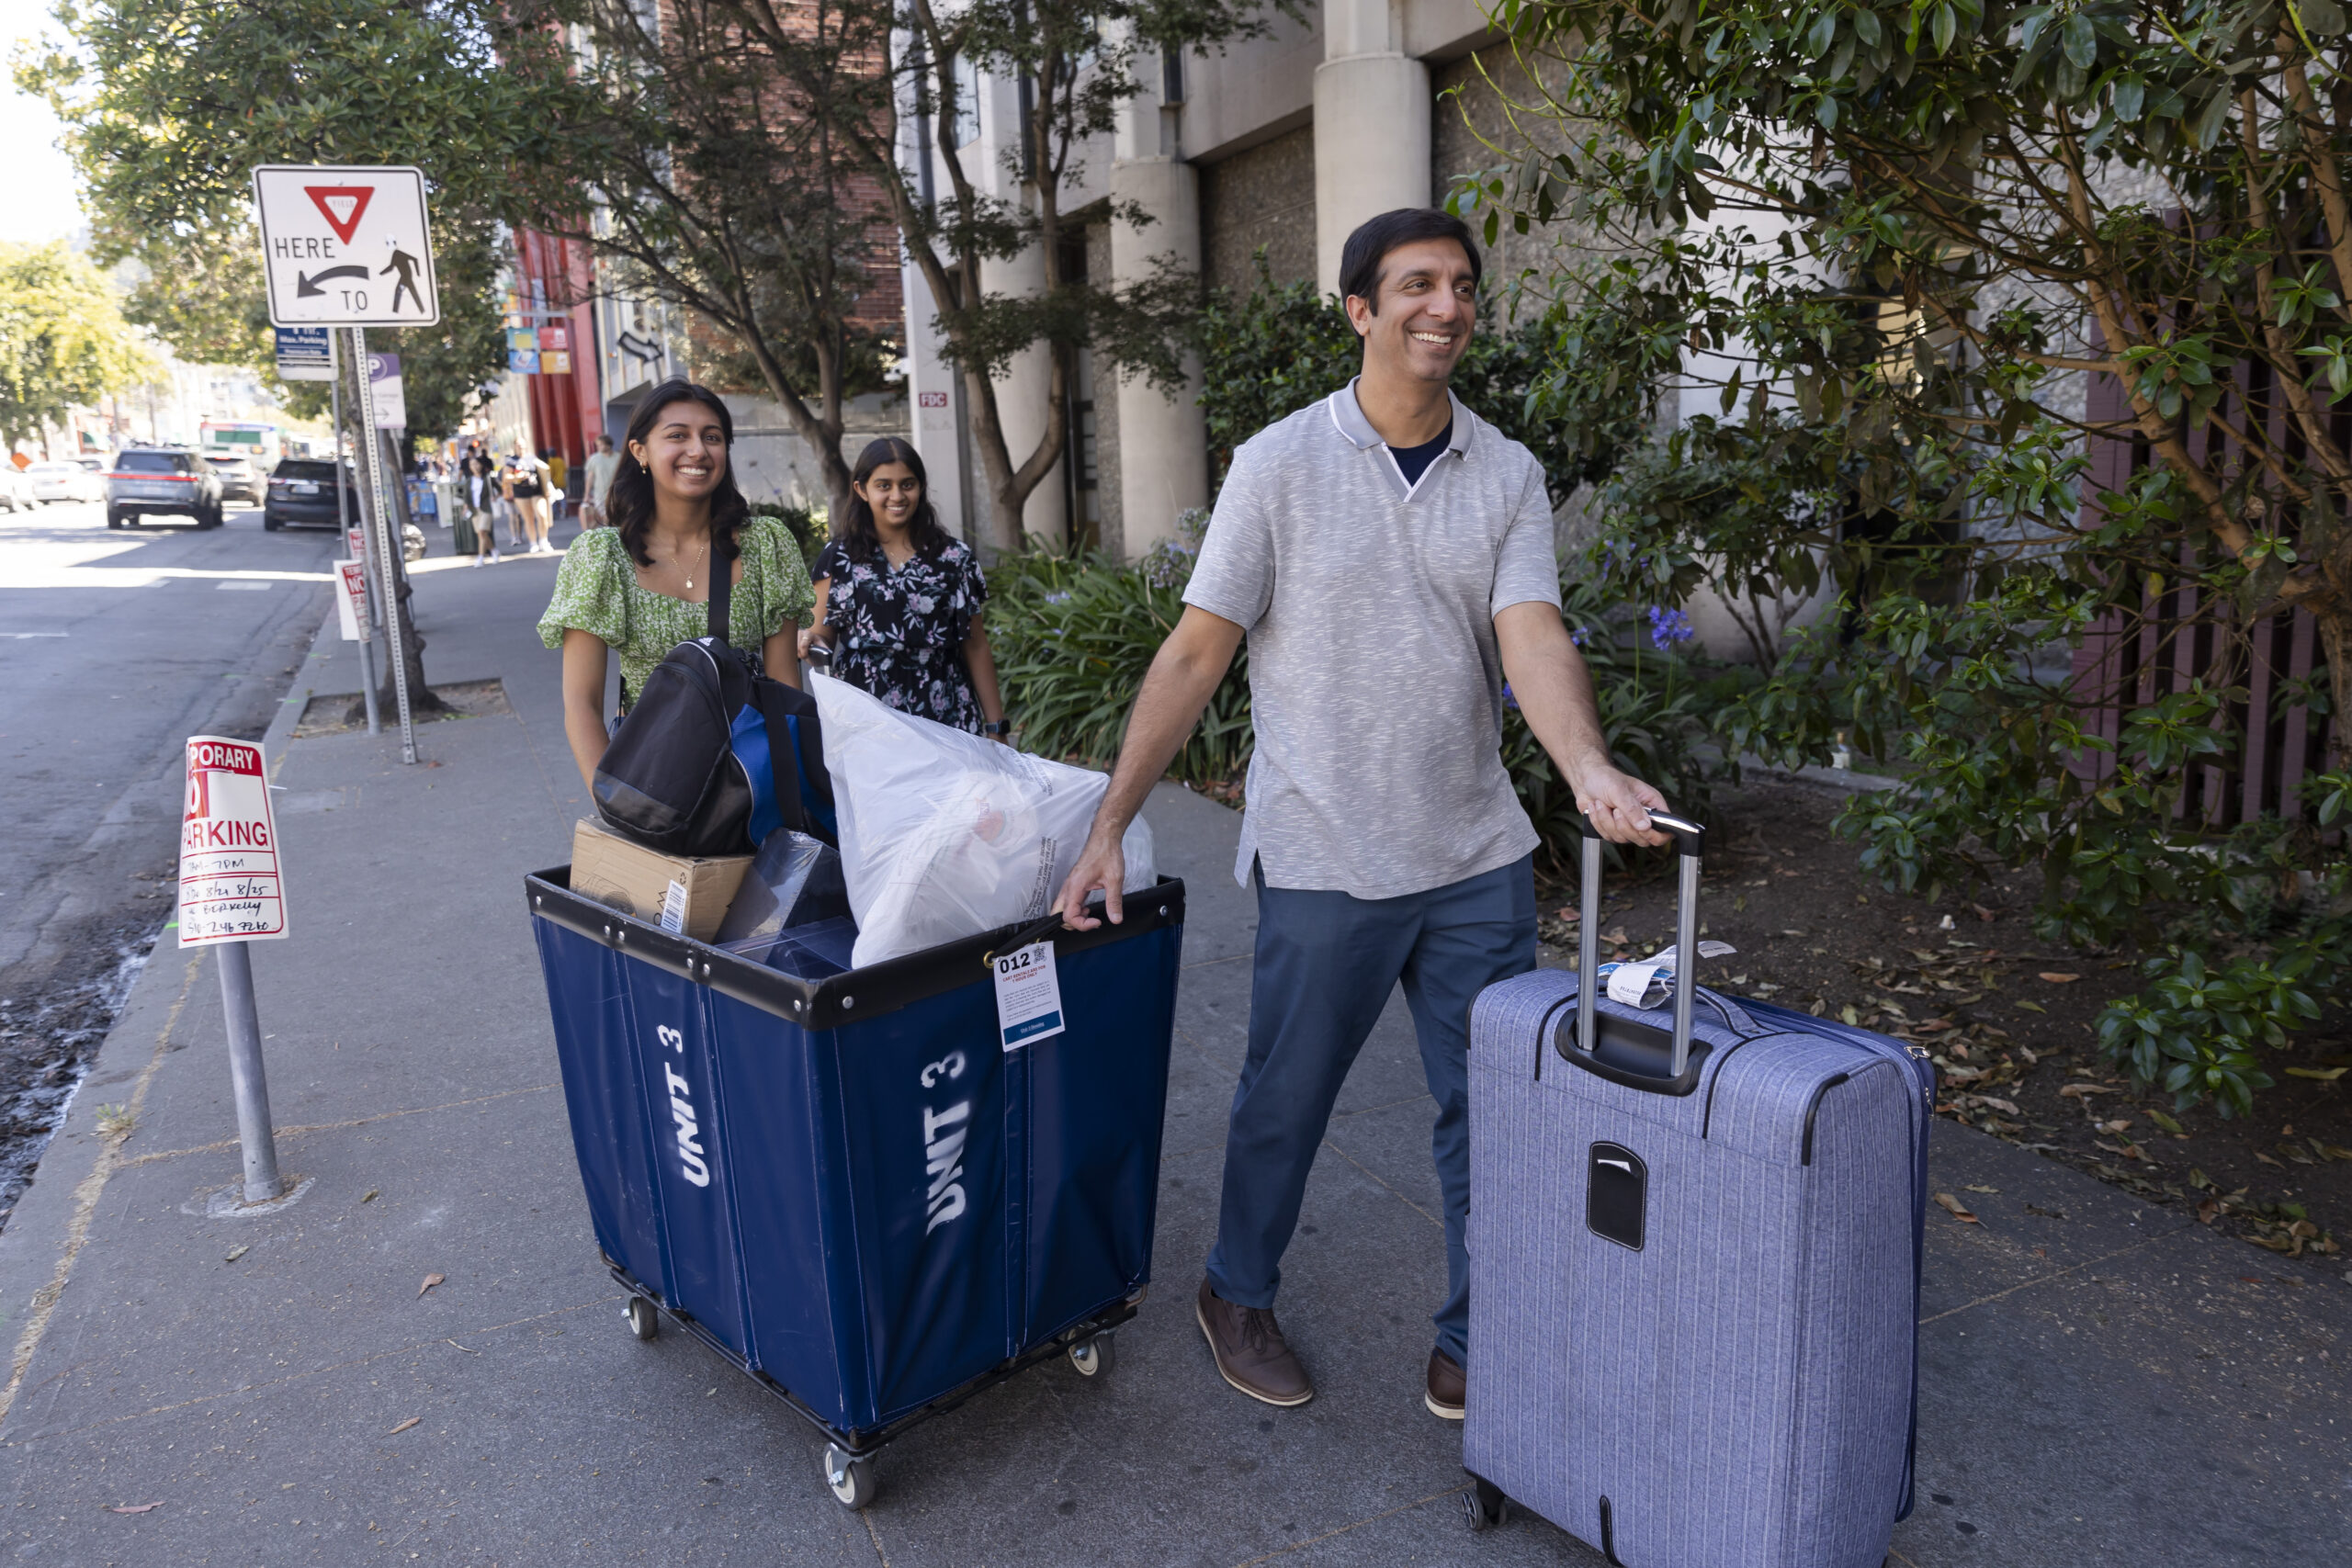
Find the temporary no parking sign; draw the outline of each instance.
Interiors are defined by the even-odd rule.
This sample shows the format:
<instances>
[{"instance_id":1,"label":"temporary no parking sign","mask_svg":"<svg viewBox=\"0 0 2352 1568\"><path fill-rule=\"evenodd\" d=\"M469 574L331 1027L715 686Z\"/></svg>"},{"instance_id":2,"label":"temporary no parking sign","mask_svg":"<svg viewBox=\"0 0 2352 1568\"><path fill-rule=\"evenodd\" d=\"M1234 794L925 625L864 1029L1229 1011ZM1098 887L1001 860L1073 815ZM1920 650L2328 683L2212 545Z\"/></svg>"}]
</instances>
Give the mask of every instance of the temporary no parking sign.
<instances>
[{"instance_id":1,"label":"temporary no parking sign","mask_svg":"<svg viewBox=\"0 0 2352 1568\"><path fill-rule=\"evenodd\" d=\"M198 735L187 741L187 784L180 863L179 946L186 948L218 942L282 938L288 931L277 842L261 748L249 742Z\"/></svg>"},{"instance_id":2,"label":"temporary no parking sign","mask_svg":"<svg viewBox=\"0 0 2352 1568\"><path fill-rule=\"evenodd\" d=\"M421 171L411 166L263 165L253 174L273 325L394 327L436 324L440 318L429 234L425 186Z\"/></svg>"}]
</instances>

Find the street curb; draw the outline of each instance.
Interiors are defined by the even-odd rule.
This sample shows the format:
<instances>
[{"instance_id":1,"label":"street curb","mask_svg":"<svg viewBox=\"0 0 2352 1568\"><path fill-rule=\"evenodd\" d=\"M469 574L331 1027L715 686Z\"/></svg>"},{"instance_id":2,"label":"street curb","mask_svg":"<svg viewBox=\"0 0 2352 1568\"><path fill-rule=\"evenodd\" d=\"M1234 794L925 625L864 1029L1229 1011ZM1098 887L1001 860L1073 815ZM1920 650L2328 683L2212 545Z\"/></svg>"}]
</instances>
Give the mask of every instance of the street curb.
<instances>
[{"instance_id":1,"label":"street curb","mask_svg":"<svg viewBox=\"0 0 2352 1568\"><path fill-rule=\"evenodd\" d=\"M317 688L322 665L332 658L332 651L322 651L322 645L340 640L339 622L331 599L297 674L262 740L263 754L271 777L275 778L295 729Z\"/></svg>"}]
</instances>

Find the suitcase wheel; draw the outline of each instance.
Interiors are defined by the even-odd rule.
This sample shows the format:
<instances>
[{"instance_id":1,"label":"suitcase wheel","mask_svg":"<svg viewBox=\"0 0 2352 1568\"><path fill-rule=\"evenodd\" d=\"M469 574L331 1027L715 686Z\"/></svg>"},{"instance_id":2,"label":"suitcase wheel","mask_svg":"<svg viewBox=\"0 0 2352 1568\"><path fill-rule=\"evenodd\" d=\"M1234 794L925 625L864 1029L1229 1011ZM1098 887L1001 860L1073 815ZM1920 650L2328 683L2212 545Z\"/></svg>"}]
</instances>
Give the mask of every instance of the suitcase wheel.
<instances>
[{"instance_id":1,"label":"suitcase wheel","mask_svg":"<svg viewBox=\"0 0 2352 1568\"><path fill-rule=\"evenodd\" d=\"M635 1337L642 1341L650 1341L655 1338L659 1330L659 1312L650 1302L642 1297L632 1296L624 1309L624 1315Z\"/></svg>"},{"instance_id":2,"label":"suitcase wheel","mask_svg":"<svg viewBox=\"0 0 2352 1568\"><path fill-rule=\"evenodd\" d=\"M1510 1501L1500 1488L1481 1478L1473 1477L1473 1485L1462 1494L1464 1511L1468 1528L1474 1532L1481 1532L1507 1522Z\"/></svg>"},{"instance_id":3,"label":"suitcase wheel","mask_svg":"<svg viewBox=\"0 0 2352 1568\"><path fill-rule=\"evenodd\" d=\"M1114 1366L1114 1334L1109 1330L1069 1345L1066 1353L1070 1363L1080 1375L1091 1378L1103 1376Z\"/></svg>"},{"instance_id":4,"label":"suitcase wheel","mask_svg":"<svg viewBox=\"0 0 2352 1568\"><path fill-rule=\"evenodd\" d=\"M871 1457L854 1457L837 1445L828 1445L824 1454L824 1468L828 1485L837 1501L850 1510L863 1510L874 1501L877 1488Z\"/></svg>"}]
</instances>

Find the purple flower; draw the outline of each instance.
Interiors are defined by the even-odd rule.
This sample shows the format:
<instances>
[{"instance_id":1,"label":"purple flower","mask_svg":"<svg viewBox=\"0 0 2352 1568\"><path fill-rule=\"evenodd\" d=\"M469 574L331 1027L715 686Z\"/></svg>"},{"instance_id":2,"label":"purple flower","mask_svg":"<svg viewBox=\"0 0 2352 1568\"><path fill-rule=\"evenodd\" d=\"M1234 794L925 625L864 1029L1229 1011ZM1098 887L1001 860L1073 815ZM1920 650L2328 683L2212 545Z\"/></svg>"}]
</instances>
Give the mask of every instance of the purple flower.
<instances>
[{"instance_id":1,"label":"purple flower","mask_svg":"<svg viewBox=\"0 0 2352 1568\"><path fill-rule=\"evenodd\" d=\"M1651 630L1650 635L1655 648L1663 650L1691 638L1696 634L1686 613L1679 610L1653 605L1647 611Z\"/></svg>"},{"instance_id":2,"label":"purple flower","mask_svg":"<svg viewBox=\"0 0 2352 1568\"><path fill-rule=\"evenodd\" d=\"M1071 596L1069 591L1061 591L1050 593L1045 596L1045 604L1058 604L1068 602Z\"/></svg>"},{"instance_id":3,"label":"purple flower","mask_svg":"<svg viewBox=\"0 0 2352 1568\"><path fill-rule=\"evenodd\" d=\"M1577 626L1571 630L1571 638L1574 645L1579 648L1586 646L1589 634L1589 629L1583 626Z\"/></svg>"},{"instance_id":4,"label":"purple flower","mask_svg":"<svg viewBox=\"0 0 2352 1568\"><path fill-rule=\"evenodd\" d=\"M1506 682L1501 689L1501 696L1506 706L1515 710L1519 708L1520 705L1510 684Z\"/></svg>"}]
</instances>

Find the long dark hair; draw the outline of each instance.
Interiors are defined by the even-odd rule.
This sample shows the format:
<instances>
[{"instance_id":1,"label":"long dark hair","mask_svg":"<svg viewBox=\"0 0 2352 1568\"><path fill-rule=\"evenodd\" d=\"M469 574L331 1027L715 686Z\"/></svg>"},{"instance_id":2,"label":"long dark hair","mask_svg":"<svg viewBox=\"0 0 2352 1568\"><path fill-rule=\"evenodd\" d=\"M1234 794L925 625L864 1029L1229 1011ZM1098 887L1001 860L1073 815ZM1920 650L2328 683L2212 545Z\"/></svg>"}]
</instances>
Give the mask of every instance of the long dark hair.
<instances>
[{"instance_id":1,"label":"long dark hair","mask_svg":"<svg viewBox=\"0 0 2352 1568\"><path fill-rule=\"evenodd\" d=\"M853 485L865 484L878 468L894 463L908 466L921 488L921 498L909 524L910 539L918 554L930 556L944 549L950 542L933 506L925 468L917 450L902 438L884 436L873 440L863 449L852 473ZM878 532L870 504L853 489L831 534L854 560L871 561L881 554Z\"/></svg>"},{"instance_id":2,"label":"long dark hair","mask_svg":"<svg viewBox=\"0 0 2352 1568\"><path fill-rule=\"evenodd\" d=\"M715 558L732 558L738 534L748 515L748 505L737 484L731 455L733 435L731 415L721 398L711 389L674 377L647 389L636 404L623 441L620 463L607 492L607 516L628 554L640 567L653 564L643 539L654 514L654 492L650 474L629 449L634 444L647 440L662 409L684 401L701 405L716 414L729 455L718 483L711 495L709 519Z\"/></svg>"}]
</instances>

